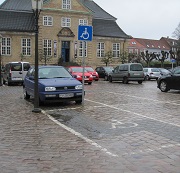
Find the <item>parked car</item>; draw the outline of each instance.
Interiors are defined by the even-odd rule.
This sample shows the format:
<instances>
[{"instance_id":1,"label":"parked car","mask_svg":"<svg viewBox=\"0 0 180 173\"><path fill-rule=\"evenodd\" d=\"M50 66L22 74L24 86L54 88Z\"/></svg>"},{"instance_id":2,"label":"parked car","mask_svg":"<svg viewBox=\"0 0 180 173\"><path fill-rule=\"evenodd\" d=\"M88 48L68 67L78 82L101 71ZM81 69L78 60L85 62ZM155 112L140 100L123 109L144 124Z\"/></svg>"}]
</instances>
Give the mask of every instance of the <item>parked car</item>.
<instances>
[{"instance_id":1,"label":"parked car","mask_svg":"<svg viewBox=\"0 0 180 173\"><path fill-rule=\"evenodd\" d=\"M40 104L41 103L48 102L57 102L74 101L77 103L81 103L82 101L82 86L81 82L80 82L74 78L72 76L64 67L60 66L39 66L39 72L38 70L39 76L38 82L39 90L39 94L38 92ZM27 73L24 80L23 86L24 98L29 100L30 96L34 97L34 74L35 70L32 66Z\"/></svg>"},{"instance_id":2,"label":"parked car","mask_svg":"<svg viewBox=\"0 0 180 173\"><path fill-rule=\"evenodd\" d=\"M66 68L68 69L68 70L73 76L75 78L81 82L82 82L83 78L83 67L79 66L71 66ZM84 71L84 82L89 84L90 85L91 85L93 81L93 77L92 74L88 73L85 68Z\"/></svg>"},{"instance_id":3,"label":"parked car","mask_svg":"<svg viewBox=\"0 0 180 173\"><path fill-rule=\"evenodd\" d=\"M143 68L144 74L145 74L145 78L143 79L148 80L154 79L157 80L158 79L160 75L160 71L159 68Z\"/></svg>"},{"instance_id":4,"label":"parked car","mask_svg":"<svg viewBox=\"0 0 180 173\"><path fill-rule=\"evenodd\" d=\"M9 86L14 83L20 83L22 84L24 80L24 78L28 70L29 70L30 66L29 62L10 62L6 64L3 70L2 77L3 75L3 83L4 85L7 81L7 85L9 85Z\"/></svg>"},{"instance_id":5,"label":"parked car","mask_svg":"<svg viewBox=\"0 0 180 173\"><path fill-rule=\"evenodd\" d=\"M171 74L171 71L168 70L164 68L159 68L160 72L160 75L167 75Z\"/></svg>"},{"instance_id":6,"label":"parked car","mask_svg":"<svg viewBox=\"0 0 180 173\"><path fill-rule=\"evenodd\" d=\"M105 78L103 79L108 80L109 76L109 73L112 72L112 71L114 68L110 66L99 66L101 67L96 67L96 69L95 69L98 74L100 78Z\"/></svg>"},{"instance_id":7,"label":"parked car","mask_svg":"<svg viewBox=\"0 0 180 173\"><path fill-rule=\"evenodd\" d=\"M85 66L86 71L90 73L93 77L94 80L97 81L99 80L99 76L97 72L91 67L89 66Z\"/></svg>"},{"instance_id":8,"label":"parked car","mask_svg":"<svg viewBox=\"0 0 180 173\"><path fill-rule=\"evenodd\" d=\"M177 67L173 69L171 74L169 75L163 75L158 78L157 82L157 86L162 92L166 92L172 89L179 90L180 90L180 66Z\"/></svg>"},{"instance_id":9,"label":"parked car","mask_svg":"<svg viewBox=\"0 0 180 173\"><path fill-rule=\"evenodd\" d=\"M115 68L110 74L109 72L109 82L116 81L121 81L125 84L126 84L130 81L137 81L140 85L143 82L144 78L144 73L143 69L142 64L138 63L129 63L125 64L121 64L116 67Z\"/></svg>"}]
</instances>

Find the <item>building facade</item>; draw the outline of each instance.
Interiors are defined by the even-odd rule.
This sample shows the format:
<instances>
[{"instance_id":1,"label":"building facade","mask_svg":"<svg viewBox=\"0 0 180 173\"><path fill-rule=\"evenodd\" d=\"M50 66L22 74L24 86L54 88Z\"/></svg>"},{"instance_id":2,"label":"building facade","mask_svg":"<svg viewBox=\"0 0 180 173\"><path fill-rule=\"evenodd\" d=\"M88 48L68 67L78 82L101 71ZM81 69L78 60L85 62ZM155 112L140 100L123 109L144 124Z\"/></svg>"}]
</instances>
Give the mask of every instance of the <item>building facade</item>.
<instances>
[{"instance_id":1,"label":"building facade","mask_svg":"<svg viewBox=\"0 0 180 173\"><path fill-rule=\"evenodd\" d=\"M86 59L86 64L94 67L102 65L101 59L104 57L107 52L112 51L114 60L117 60L121 52L127 50L128 42L130 38L116 23L116 18L112 16L91 0L42 0L43 6L39 14L38 26L39 24L38 44L39 64L44 64L45 60L47 64L58 64L59 61L64 62L76 62L81 64L84 55ZM11 61L27 61L34 65L35 49L35 21L31 0L5 0L0 7L0 34L2 35L3 39L1 47L2 63L4 64ZM88 25L93 26L93 41L85 43L85 50L83 55L83 46L82 41L78 41L78 25Z\"/></svg>"}]
</instances>

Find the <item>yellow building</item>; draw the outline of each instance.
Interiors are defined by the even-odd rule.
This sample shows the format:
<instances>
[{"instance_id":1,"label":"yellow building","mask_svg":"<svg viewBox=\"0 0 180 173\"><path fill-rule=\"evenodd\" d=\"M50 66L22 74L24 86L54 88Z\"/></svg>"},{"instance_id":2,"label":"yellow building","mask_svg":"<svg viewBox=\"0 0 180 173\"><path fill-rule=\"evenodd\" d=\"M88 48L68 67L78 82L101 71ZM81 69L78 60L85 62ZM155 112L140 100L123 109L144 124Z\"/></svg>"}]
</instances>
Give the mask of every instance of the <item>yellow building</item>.
<instances>
[{"instance_id":1,"label":"yellow building","mask_svg":"<svg viewBox=\"0 0 180 173\"><path fill-rule=\"evenodd\" d=\"M69 62L77 62L81 64L83 53L83 46L82 41L78 41L78 25L86 25L93 26L93 40L90 42L86 42L85 49L86 64L95 67L103 64L101 60L107 52L112 51L114 62L116 63L121 53L127 49L129 37L116 23L116 18L112 16L91 0L43 0L43 6L39 14L39 18L38 23L39 27L38 42L39 64L44 64L45 59L47 60L47 64L58 64L59 61L68 63ZM31 0L5 0L0 7L0 34L3 36L1 48L2 62L4 64L11 61L28 61L32 64L34 64L35 48L35 20Z\"/></svg>"}]
</instances>

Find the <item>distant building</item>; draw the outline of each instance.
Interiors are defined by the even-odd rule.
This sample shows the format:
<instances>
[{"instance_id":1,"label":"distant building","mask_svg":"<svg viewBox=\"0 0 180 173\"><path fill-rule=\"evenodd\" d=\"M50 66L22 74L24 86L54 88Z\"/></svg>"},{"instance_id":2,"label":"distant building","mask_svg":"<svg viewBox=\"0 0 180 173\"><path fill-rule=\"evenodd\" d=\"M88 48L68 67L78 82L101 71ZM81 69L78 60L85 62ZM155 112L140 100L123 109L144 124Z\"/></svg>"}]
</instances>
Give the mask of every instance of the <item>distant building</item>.
<instances>
[{"instance_id":1,"label":"distant building","mask_svg":"<svg viewBox=\"0 0 180 173\"><path fill-rule=\"evenodd\" d=\"M160 56L161 58L161 51L167 52L169 54L170 49L171 51L171 46L169 45L165 42L161 40L146 39L142 38L132 38L129 43L128 48L128 52L131 53L140 54L142 52L148 51L149 54L153 53ZM169 60L169 59L170 58L166 59Z\"/></svg>"},{"instance_id":2,"label":"distant building","mask_svg":"<svg viewBox=\"0 0 180 173\"><path fill-rule=\"evenodd\" d=\"M93 26L93 42L88 42L85 46L85 51L86 63L95 67L102 64L101 60L109 50L113 52L113 58L116 60L123 51L127 50L128 41L130 37L117 25L116 18L105 11L92 0L70 0L66 1L62 0L54 1L56 0L43 0L43 7L40 13L39 20L39 38L38 43L39 51L39 63L43 65L44 57L48 59L47 63L52 64L57 64L60 57L63 62L69 62L73 61L81 63L83 54L82 41L78 41L78 25L89 25ZM32 9L31 0L5 0L0 7L0 33L3 37L1 56L4 64L10 61L19 61L21 60L28 61L32 64L34 64L35 41L34 26L35 23L34 16Z\"/></svg>"}]
</instances>

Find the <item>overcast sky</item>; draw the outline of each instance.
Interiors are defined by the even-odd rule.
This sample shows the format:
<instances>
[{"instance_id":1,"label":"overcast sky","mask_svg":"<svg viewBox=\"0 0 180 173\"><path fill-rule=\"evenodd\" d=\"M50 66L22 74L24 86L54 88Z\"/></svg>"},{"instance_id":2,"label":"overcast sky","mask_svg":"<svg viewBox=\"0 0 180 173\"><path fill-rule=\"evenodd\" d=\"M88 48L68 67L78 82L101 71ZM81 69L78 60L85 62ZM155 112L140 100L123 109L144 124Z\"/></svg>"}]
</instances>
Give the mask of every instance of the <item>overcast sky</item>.
<instances>
[{"instance_id":1,"label":"overcast sky","mask_svg":"<svg viewBox=\"0 0 180 173\"><path fill-rule=\"evenodd\" d=\"M172 38L172 34L175 30L180 22L180 0L94 0L94 3L95 2L105 10L112 15L117 18L117 22L118 24L125 33L134 37L139 38L155 39L159 39L162 37L166 37L168 36Z\"/></svg>"},{"instance_id":2,"label":"overcast sky","mask_svg":"<svg viewBox=\"0 0 180 173\"><path fill-rule=\"evenodd\" d=\"M96 3L106 11L112 15L117 18L117 22L118 24L125 33L134 37L141 38L155 39L159 39L162 37L166 37L168 36L172 38L172 34L175 30L180 22L180 0L94 0ZM4 0L0 0L0 4L5 1Z\"/></svg>"}]
</instances>

